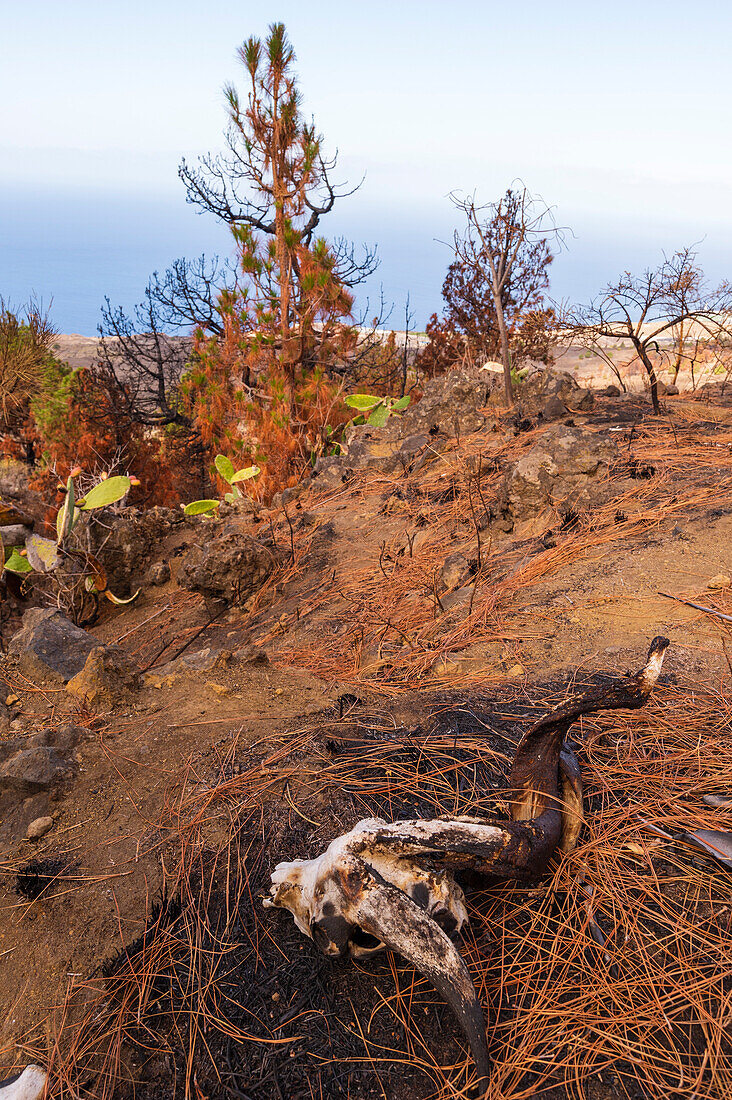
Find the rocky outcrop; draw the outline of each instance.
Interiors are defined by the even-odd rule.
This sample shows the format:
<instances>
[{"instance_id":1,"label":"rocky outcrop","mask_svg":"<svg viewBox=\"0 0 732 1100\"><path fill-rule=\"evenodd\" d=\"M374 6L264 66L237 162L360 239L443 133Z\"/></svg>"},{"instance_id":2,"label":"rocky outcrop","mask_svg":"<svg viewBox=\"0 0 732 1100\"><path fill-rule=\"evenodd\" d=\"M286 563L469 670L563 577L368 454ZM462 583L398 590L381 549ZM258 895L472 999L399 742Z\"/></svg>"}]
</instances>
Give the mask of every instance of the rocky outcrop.
<instances>
[{"instance_id":1,"label":"rocky outcrop","mask_svg":"<svg viewBox=\"0 0 732 1100\"><path fill-rule=\"evenodd\" d=\"M183 561L178 583L185 588L202 593L208 600L222 600L229 604L242 604L260 589L277 564L279 557L275 551L256 539L236 529L226 529L203 545L192 547Z\"/></svg>"},{"instance_id":2,"label":"rocky outcrop","mask_svg":"<svg viewBox=\"0 0 732 1100\"><path fill-rule=\"evenodd\" d=\"M580 387L573 375L562 371L547 369L533 374L516 388L516 402L522 416L537 416L543 421L553 421L577 412L588 412L594 405L595 397L591 390Z\"/></svg>"},{"instance_id":3,"label":"rocky outcrop","mask_svg":"<svg viewBox=\"0 0 732 1100\"><path fill-rule=\"evenodd\" d=\"M365 470L386 474L418 469L436 453L433 438L426 434L418 433L401 438L397 433L397 427L373 428L367 424L351 428L340 455L323 457L318 460L312 475L312 482L316 488L333 489L347 483L356 471Z\"/></svg>"},{"instance_id":4,"label":"rocky outcrop","mask_svg":"<svg viewBox=\"0 0 732 1100\"><path fill-rule=\"evenodd\" d=\"M185 527L188 521L180 510L156 507L142 513L132 510L116 519L110 532L99 552L99 556L107 572L110 589L119 595L128 595L141 584L163 539L177 529ZM152 579L150 583L165 583Z\"/></svg>"},{"instance_id":5,"label":"rocky outcrop","mask_svg":"<svg viewBox=\"0 0 732 1100\"><path fill-rule=\"evenodd\" d=\"M614 457L615 446L607 436L570 426L556 426L548 429L527 453L506 472L502 494L504 514L511 524L537 516L550 508L584 510L597 501L605 487L608 468Z\"/></svg>"},{"instance_id":6,"label":"rocky outcrop","mask_svg":"<svg viewBox=\"0 0 732 1100\"><path fill-rule=\"evenodd\" d=\"M51 801L61 793L75 778L77 773L76 750L80 744L94 736L93 730L71 723L65 723L57 727L45 727L30 735L18 736L0 743L0 830L7 830L18 839L23 836L33 837L33 833L25 833L30 825L40 819L47 823ZM36 840L43 833L39 831L35 835Z\"/></svg>"},{"instance_id":7,"label":"rocky outcrop","mask_svg":"<svg viewBox=\"0 0 732 1100\"><path fill-rule=\"evenodd\" d=\"M476 368L456 368L425 383L421 399L407 409L398 422L401 437L417 434L427 435L433 437L439 434L451 438L477 431L485 426L485 417L480 410L486 406L490 395L496 387L495 377Z\"/></svg>"},{"instance_id":8,"label":"rocky outcrop","mask_svg":"<svg viewBox=\"0 0 732 1100\"><path fill-rule=\"evenodd\" d=\"M496 384L493 376L472 368L458 368L426 382L422 396L400 416L393 415L383 428L374 428L368 424L353 426L348 432L339 455L322 457L317 462L311 479L316 488L335 489L348 482L355 472L365 470L387 474L417 469L436 455L439 441L480 431L487 421L481 411Z\"/></svg>"}]
</instances>

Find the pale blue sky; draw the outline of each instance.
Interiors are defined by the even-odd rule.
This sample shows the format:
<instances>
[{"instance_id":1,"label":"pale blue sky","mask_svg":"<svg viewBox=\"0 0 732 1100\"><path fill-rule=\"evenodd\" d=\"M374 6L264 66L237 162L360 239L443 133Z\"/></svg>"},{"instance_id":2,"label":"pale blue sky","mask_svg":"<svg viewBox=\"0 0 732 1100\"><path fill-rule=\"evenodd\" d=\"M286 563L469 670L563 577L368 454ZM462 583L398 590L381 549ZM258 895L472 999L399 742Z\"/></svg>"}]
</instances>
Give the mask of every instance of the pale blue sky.
<instances>
[{"instance_id":1,"label":"pale blue sky","mask_svg":"<svg viewBox=\"0 0 732 1100\"><path fill-rule=\"evenodd\" d=\"M556 293L588 294L620 267L653 261L659 251L702 239L701 251L712 274L732 274L727 258L732 240L729 44L732 39L732 12L725 3L622 0L611 5L558 0L552 3L376 2L360 6L318 2L228 3L217 0L155 0L36 2L30 7L2 0L0 84L0 192L0 291L16 298L31 288L63 304L63 327L75 324L64 286L50 286L52 272L65 286L97 250L106 251L98 278L113 282L117 247L122 284L101 286L99 291L124 300L136 278L143 287L148 267L163 266L178 252L221 244L221 238L185 208L176 172L178 160L216 147L224 120L222 84L238 75L234 49L250 33L264 34L270 20L283 19L294 42L305 103L331 147L339 147L344 177L367 180L358 196L341 204L336 229L360 239L378 240L384 258L380 277L395 299L411 288L421 315L439 306L439 285L450 254L433 239L448 237L454 219L446 195L451 188L476 189L483 199L496 198L516 176L557 207L558 219L576 231L568 252L556 265ZM134 263L125 250L139 234ZM99 232L84 228L84 207Z\"/></svg>"}]
</instances>

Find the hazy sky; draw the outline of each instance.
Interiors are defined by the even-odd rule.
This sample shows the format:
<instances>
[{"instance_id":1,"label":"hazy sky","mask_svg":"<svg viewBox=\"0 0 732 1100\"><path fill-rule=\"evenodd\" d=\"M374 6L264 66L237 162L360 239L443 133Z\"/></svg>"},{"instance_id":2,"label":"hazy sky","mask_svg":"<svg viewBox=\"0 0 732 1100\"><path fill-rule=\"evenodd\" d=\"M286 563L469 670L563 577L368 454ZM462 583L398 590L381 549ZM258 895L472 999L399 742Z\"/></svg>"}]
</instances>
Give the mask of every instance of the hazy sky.
<instances>
[{"instance_id":1,"label":"hazy sky","mask_svg":"<svg viewBox=\"0 0 732 1100\"><path fill-rule=\"evenodd\" d=\"M634 0L606 4L526 0L516 4L431 0L363 4L157 0L35 2L32 8L2 0L0 86L0 194L0 294L7 279L15 296L27 285L59 295L45 280L61 252L83 227L83 207L102 225L117 221L116 233L87 240L89 250L145 235L154 267L155 216L134 217L135 202L154 206L180 221L183 247L217 231L194 225L175 172L179 159L216 147L224 120L222 83L238 77L235 47L250 33L264 34L270 20L284 20L296 50L304 102L331 148L338 147L344 179L367 178L358 196L341 204L335 229L378 242L384 259L380 276L396 297L411 288L422 310L439 306L439 283L450 254L433 239L448 237L454 219L446 195L452 188L476 190L482 199L496 198L516 176L557 207L557 218L576 232L569 251L556 265L556 293L590 292L620 267L654 261L660 249L702 240L701 251L712 275L731 274L732 214L728 197L732 175L732 92L729 79L732 10L726 3ZM56 214L68 198L76 214Z\"/></svg>"}]
</instances>

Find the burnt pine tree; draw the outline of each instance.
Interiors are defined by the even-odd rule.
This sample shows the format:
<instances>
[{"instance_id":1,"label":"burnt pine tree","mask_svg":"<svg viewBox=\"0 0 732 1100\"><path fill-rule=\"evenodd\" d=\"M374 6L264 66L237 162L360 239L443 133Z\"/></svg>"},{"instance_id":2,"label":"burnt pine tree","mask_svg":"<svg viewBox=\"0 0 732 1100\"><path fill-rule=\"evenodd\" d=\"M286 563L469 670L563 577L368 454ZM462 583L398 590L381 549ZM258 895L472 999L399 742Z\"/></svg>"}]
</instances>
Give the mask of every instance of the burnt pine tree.
<instances>
[{"instance_id":1,"label":"burnt pine tree","mask_svg":"<svg viewBox=\"0 0 732 1100\"><path fill-rule=\"evenodd\" d=\"M259 353L263 367L271 358L272 349L292 391L301 369L327 365L326 346L333 336L335 327L350 314L354 302L338 270L338 256L315 231L321 217L332 208L335 197L321 149L322 139L302 115L294 67L295 56L282 24L273 24L265 43L251 36L238 52L250 80L246 104L233 85L226 86L230 148L244 149L238 160L239 174L249 181L249 198L243 198L234 212L226 190L218 196L226 205L238 254L239 267L237 291L222 298L227 312L237 309L242 336L248 336L249 350ZM199 176L191 177L197 194L209 194ZM206 161L210 169L218 162Z\"/></svg>"},{"instance_id":2,"label":"burnt pine tree","mask_svg":"<svg viewBox=\"0 0 732 1100\"><path fill-rule=\"evenodd\" d=\"M271 24L265 43L252 35L237 52L247 75L249 85L246 105L233 84L225 86L228 118L224 152L200 157L195 167L182 160L179 171L189 202L233 227L244 226L275 240L280 262L284 262L287 252L288 223L304 247L309 248L319 233L321 222L334 208L338 201L359 189L336 184L333 177L337 167L337 155L327 156L314 124L304 120L294 67L295 55L283 23ZM335 275L344 286L351 288L370 276L378 265L375 250L367 248L359 259L351 242L339 237L331 243Z\"/></svg>"},{"instance_id":3,"label":"burnt pine tree","mask_svg":"<svg viewBox=\"0 0 732 1100\"><path fill-rule=\"evenodd\" d=\"M190 345L163 336L185 336L197 331L207 339L224 339L225 317L232 304L248 297L247 311L269 325L274 313L279 331L278 354L292 380L299 362L321 360L312 321L328 298L333 303L344 291L371 275L377 266L376 252L367 248L359 258L353 245L340 237L325 247L317 235L322 219L353 190L332 182L337 158L324 155L322 138L304 118L294 69L295 55L282 24L272 24L265 42L251 36L238 51L249 84L245 100L233 85L225 87L227 118L224 153L202 156L194 166L182 161L179 171L189 202L231 227L237 254L233 261L178 259L161 277L156 271L149 281L144 300L131 316L106 304L100 329L116 374L134 392L156 395L157 411L151 411L150 401L141 415L148 422L152 414L160 424L182 416L174 393L186 364ZM304 308L305 324L299 323Z\"/></svg>"},{"instance_id":4,"label":"burnt pine tree","mask_svg":"<svg viewBox=\"0 0 732 1100\"><path fill-rule=\"evenodd\" d=\"M448 275L444 293L462 331L474 339L483 318L483 330L488 337L492 325L497 331L497 341L504 374L504 390L507 407L513 403L512 372L512 347L522 346L518 336L523 323L529 320L530 342L546 351L550 337L549 327L553 316L550 310L541 309L543 293L548 287L548 269L553 259L550 242L562 242L562 231L555 225L551 210L543 201L532 196L525 187L512 187L496 202L478 206L474 197L451 196L453 203L465 216L467 224L463 233L455 232L454 245L456 261Z\"/></svg>"}]
</instances>

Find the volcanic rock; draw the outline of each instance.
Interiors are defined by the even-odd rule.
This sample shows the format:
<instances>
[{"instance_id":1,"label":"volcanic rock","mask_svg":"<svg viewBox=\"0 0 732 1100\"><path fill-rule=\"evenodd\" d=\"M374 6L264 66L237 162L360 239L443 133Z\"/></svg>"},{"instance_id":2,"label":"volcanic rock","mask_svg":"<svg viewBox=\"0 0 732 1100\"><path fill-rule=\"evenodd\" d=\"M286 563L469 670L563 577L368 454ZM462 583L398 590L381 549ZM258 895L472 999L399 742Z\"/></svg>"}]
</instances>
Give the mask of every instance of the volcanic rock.
<instances>
[{"instance_id":1,"label":"volcanic rock","mask_svg":"<svg viewBox=\"0 0 732 1100\"><path fill-rule=\"evenodd\" d=\"M165 584L170 580L171 574L170 565L165 561L155 562L150 568L147 577L149 583L155 586L161 586Z\"/></svg>"},{"instance_id":2,"label":"volcanic rock","mask_svg":"<svg viewBox=\"0 0 732 1100\"><path fill-rule=\"evenodd\" d=\"M55 750L49 747L38 746L18 751L0 766L0 792L13 795L18 798L25 798L40 792L49 790L72 778L75 773L75 768Z\"/></svg>"},{"instance_id":3,"label":"volcanic rock","mask_svg":"<svg viewBox=\"0 0 732 1100\"><path fill-rule=\"evenodd\" d=\"M178 583L185 588L200 592L208 599L223 600L230 604L241 604L260 589L277 564L278 556L274 551L259 541L238 530L230 529L221 533L202 546L197 545L191 548L183 562Z\"/></svg>"},{"instance_id":4,"label":"volcanic rock","mask_svg":"<svg viewBox=\"0 0 732 1100\"><path fill-rule=\"evenodd\" d=\"M167 508L155 507L143 513L131 509L114 522L111 532L99 552L100 558L107 572L110 589L119 595L129 595L140 583L145 576L152 558L156 556L161 540L178 528L185 527L187 521L182 512Z\"/></svg>"},{"instance_id":5,"label":"volcanic rock","mask_svg":"<svg viewBox=\"0 0 732 1100\"><path fill-rule=\"evenodd\" d=\"M538 515L553 505L562 509L587 508L598 496L599 488L614 456L614 445L607 437L575 427L557 426L547 430L530 450L506 472L503 489L503 510L509 519L515 521Z\"/></svg>"},{"instance_id":6,"label":"volcanic rock","mask_svg":"<svg viewBox=\"0 0 732 1100\"><path fill-rule=\"evenodd\" d=\"M55 609L32 608L25 612L20 630L14 635L9 644L9 653L18 656L20 670L30 678L47 678L67 682L81 671L90 653L99 646L99 641L86 631L77 626Z\"/></svg>"},{"instance_id":7,"label":"volcanic rock","mask_svg":"<svg viewBox=\"0 0 732 1100\"><path fill-rule=\"evenodd\" d=\"M141 683L139 671L125 653L116 647L97 646L88 656L82 670L67 683L67 691L93 704L111 705L128 700L138 691Z\"/></svg>"}]
</instances>

